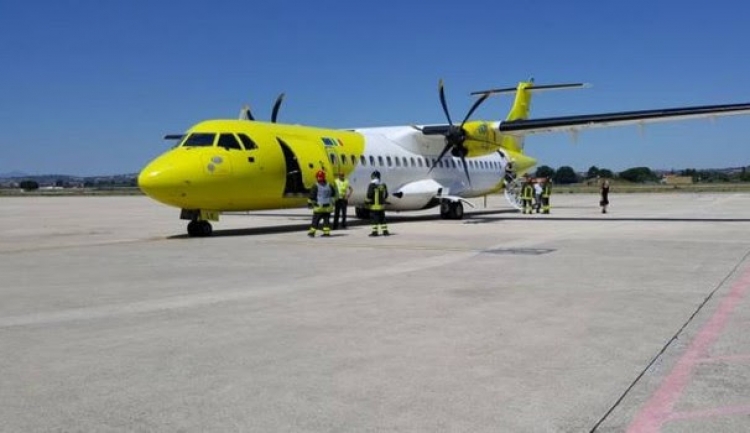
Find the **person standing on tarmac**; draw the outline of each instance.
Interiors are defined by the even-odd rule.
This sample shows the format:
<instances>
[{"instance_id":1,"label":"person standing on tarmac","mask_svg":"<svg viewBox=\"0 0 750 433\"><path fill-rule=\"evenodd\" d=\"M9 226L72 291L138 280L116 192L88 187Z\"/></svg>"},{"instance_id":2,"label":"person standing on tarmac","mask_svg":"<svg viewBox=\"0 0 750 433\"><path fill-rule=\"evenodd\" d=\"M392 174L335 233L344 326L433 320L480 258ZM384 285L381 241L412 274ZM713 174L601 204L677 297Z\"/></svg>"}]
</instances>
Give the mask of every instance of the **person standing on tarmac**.
<instances>
[{"instance_id":1,"label":"person standing on tarmac","mask_svg":"<svg viewBox=\"0 0 750 433\"><path fill-rule=\"evenodd\" d=\"M339 177L335 181L336 192L337 194L335 202L333 229L337 230L339 226L339 217L341 217L341 227L346 230L347 226L347 215L348 201L352 193L352 188L349 184L348 180L343 172L339 172Z\"/></svg>"},{"instance_id":2,"label":"person standing on tarmac","mask_svg":"<svg viewBox=\"0 0 750 433\"><path fill-rule=\"evenodd\" d=\"M534 208L536 213L540 213L542 205L542 198L543 188L541 184L543 180L538 179L533 183L534 193Z\"/></svg>"},{"instance_id":3,"label":"person standing on tarmac","mask_svg":"<svg viewBox=\"0 0 750 433\"><path fill-rule=\"evenodd\" d=\"M600 192L601 194L600 203L601 209L601 213L607 213L607 208L609 204L608 196L610 187L609 181L605 179L602 183Z\"/></svg>"},{"instance_id":4,"label":"person standing on tarmac","mask_svg":"<svg viewBox=\"0 0 750 433\"><path fill-rule=\"evenodd\" d=\"M543 179L542 194L541 193L542 206L542 214L550 214L550 207L551 185L551 178L547 177Z\"/></svg>"},{"instance_id":5,"label":"person standing on tarmac","mask_svg":"<svg viewBox=\"0 0 750 433\"><path fill-rule=\"evenodd\" d=\"M366 203L368 206L372 220L372 231L369 236L374 237L379 236L378 230L380 230L384 236L389 236L389 232L387 226L385 218L385 206L388 195L387 186L381 182L380 176L380 172L376 170L371 173L371 182L368 187L366 198Z\"/></svg>"},{"instance_id":6,"label":"person standing on tarmac","mask_svg":"<svg viewBox=\"0 0 750 433\"><path fill-rule=\"evenodd\" d=\"M523 210L523 214L532 214L532 206L534 194L534 188L532 184L531 178L527 176L521 190L521 201Z\"/></svg>"},{"instance_id":7,"label":"person standing on tarmac","mask_svg":"<svg viewBox=\"0 0 750 433\"><path fill-rule=\"evenodd\" d=\"M336 197L336 191L334 187L326 181L326 176L324 171L320 170L316 174L317 183L311 188L307 206L313 209L312 223L308 233L308 237L314 237L322 218L323 224L323 236L330 236L330 218L333 207L333 203Z\"/></svg>"}]
</instances>

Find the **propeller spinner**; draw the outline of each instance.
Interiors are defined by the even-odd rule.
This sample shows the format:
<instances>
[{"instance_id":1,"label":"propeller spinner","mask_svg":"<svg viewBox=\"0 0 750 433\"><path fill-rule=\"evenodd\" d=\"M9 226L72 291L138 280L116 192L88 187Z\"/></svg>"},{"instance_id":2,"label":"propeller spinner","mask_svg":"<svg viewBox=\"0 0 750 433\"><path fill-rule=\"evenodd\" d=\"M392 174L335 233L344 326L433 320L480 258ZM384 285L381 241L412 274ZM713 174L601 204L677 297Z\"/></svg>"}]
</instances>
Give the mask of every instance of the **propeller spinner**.
<instances>
[{"instance_id":1,"label":"propeller spinner","mask_svg":"<svg viewBox=\"0 0 750 433\"><path fill-rule=\"evenodd\" d=\"M471 185L470 177L465 157L468 153L468 149L463 145L468 136L463 126L480 105L490 96L490 93L486 93L476 100L465 116L460 125L455 125L452 121L446 102L443 79L439 80L439 95L441 104L449 124L448 128L434 128L426 127L421 130L425 135L440 134L444 135L446 144L436 161L430 169L428 173L434 169L437 162L441 160L449 150L455 157L460 157L469 185Z\"/></svg>"}]
</instances>

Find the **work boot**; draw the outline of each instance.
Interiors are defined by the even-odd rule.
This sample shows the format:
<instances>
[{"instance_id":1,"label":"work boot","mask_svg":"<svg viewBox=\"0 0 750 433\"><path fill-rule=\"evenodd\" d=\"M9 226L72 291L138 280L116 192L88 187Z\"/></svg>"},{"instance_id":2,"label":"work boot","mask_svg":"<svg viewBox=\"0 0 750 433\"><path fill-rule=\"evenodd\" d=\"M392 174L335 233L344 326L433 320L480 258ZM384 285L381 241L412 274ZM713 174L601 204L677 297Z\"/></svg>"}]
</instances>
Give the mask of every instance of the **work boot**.
<instances>
[{"instance_id":1,"label":"work boot","mask_svg":"<svg viewBox=\"0 0 750 433\"><path fill-rule=\"evenodd\" d=\"M380 235L376 232L372 232L368 235L371 237L377 237Z\"/></svg>"},{"instance_id":2,"label":"work boot","mask_svg":"<svg viewBox=\"0 0 750 433\"><path fill-rule=\"evenodd\" d=\"M384 235L382 236L389 236L390 234L388 230L384 230L382 234Z\"/></svg>"},{"instance_id":3,"label":"work boot","mask_svg":"<svg viewBox=\"0 0 750 433\"><path fill-rule=\"evenodd\" d=\"M313 238L315 237L315 233L314 232L310 232L306 235L309 235L307 236Z\"/></svg>"}]
</instances>

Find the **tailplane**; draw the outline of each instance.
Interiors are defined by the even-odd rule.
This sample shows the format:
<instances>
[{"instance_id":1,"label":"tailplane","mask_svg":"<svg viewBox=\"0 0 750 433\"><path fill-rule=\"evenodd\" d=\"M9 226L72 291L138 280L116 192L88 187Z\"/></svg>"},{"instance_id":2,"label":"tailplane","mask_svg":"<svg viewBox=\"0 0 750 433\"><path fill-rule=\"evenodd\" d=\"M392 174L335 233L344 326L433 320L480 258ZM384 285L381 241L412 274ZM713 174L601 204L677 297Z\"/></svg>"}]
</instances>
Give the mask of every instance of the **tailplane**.
<instances>
[{"instance_id":1,"label":"tailplane","mask_svg":"<svg viewBox=\"0 0 750 433\"><path fill-rule=\"evenodd\" d=\"M504 121L511 121L525 119L529 116L532 93L543 91L554 90L575 89L589 87L587 83L573 83L542 85L535 85L533 78L528 81L519 82L516 87L489 89L480 91L472 92L471 95L491 95L515 93L515 98L512 107ZM513 150L518 152L522 152L524 146L523 137L506 136L502 138L502 147Z\"/></svg>"},{"instance_id":2,"label":"tailplane","mask_svg":"<svg viewBox=\"0 0 750 433\"><path fill-rule=\"evenodd\" d=\"M535 85L534 80L519 82L516 87L501 88L478 91L470 93L473 95L482 95L487 94L491 95L512 93L516 94L512 107L505 120L510 121L528 118L530 107L532 93L543 91L554 90L572 89L589 87L589 85L584 83L553 84L551 85Z\"/></svg>"}]
</instances>

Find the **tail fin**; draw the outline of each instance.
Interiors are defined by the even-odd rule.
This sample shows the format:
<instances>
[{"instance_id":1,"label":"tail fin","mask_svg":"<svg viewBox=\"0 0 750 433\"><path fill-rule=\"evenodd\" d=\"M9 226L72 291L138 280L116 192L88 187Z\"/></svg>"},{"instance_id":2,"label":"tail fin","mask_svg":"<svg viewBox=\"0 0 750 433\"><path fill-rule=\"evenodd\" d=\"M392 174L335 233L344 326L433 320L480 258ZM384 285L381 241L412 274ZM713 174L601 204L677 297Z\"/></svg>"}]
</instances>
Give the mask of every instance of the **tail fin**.
<instances>
[{"instance_id":1,"label":"tail fin","mask_svg":"<svg viewBox=\"0 0 750 433\"><path fill-rule=\"evenodd\" d=\"M515 92L515 98L512 107L505 120L506 121L511 121L528 118L530 110L531 98L531 93L541 91L580 88L588 87L588 84L582 83L555 84L549 85L535 85L533 78L528 81L519 82L516 87L502 88L472 92L471 95L477 95L490 94L490 95L511 93ZM523 153L524 143L523 137L505 136L502 139L502 147Z\"/></svg>"}]
</instances>

